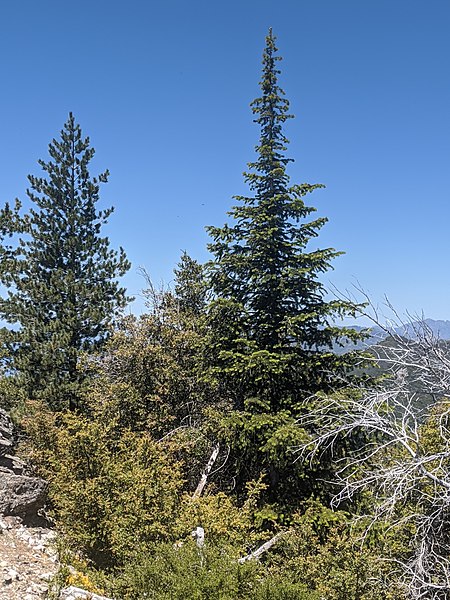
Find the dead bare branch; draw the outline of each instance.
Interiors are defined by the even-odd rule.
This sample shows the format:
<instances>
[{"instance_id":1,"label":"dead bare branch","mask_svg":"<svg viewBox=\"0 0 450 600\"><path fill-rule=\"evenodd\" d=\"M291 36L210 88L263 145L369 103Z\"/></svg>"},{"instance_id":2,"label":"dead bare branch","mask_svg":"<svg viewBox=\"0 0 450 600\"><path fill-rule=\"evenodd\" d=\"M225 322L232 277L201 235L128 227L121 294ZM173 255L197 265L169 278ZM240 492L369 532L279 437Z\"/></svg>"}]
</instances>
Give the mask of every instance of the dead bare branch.
<instances>
[{"instance_id":1,"label":"dead bare branch","mask_svg":"<svg viewBox=\"0 0 450 600\"><path fill-rule=\"evenodd\" d=\"M395 527L409 519L414 523L415 533L411 542L410 560L396 561L401 573L401 579L410 598L414 600L442 600L450 596L450 347L436 336L423 321L399 324L399 315L394 312L394 319L388 323L380 323L378 307L370 312L363 313L390 335L390 343L379 343L374 350L378 360L389 376L383 383L368 389L353 389L349 394L317 398L314 409L299 419L299 425L312 433L310 440L297 449L298 458L311 461L324 450L332 453L340 441L362 431L368 432L370 440L358 453L336 460L337 466L336 484L339 488L331 503L336 507L365 490L370 490L375 503L369 526L381 521ZM431 444L427 428L433 432Z\"/></svg>"},{"instance_id":2,"label":"dead bare branch","mask_svg":"<svg viewBox=\"0 0 450 600\"><path fill-rule=\"evenodd\" d=\"M220 445L217 443L214 447L210 457L201 477L196 489L192 495L192 499L200 497L206 485L208 478L213 467L218 457L220 449Z\"/></svg>"},{"instance_id":3,"label":"dead bare branch","mask_svg":"<svg viewBox=\"0 0 450 600\"><path fill-rule=\"evenodd\" d=\"M269 540L253 551L247 555L238 559L239 564L242 564L250 560L257 560L266 552L279 541L280 538L288 532L284 531L278 533Z\"/></svg>"}]
</instances>

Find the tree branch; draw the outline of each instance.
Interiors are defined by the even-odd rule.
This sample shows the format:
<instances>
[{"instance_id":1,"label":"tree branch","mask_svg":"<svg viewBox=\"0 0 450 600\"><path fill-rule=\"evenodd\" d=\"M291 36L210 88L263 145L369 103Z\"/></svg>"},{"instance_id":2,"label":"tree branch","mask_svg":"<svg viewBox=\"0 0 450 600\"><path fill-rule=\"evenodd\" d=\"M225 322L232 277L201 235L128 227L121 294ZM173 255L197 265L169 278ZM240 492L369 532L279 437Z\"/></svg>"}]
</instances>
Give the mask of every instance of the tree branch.
<instances>
[{"instance_id":1,"label":"tree branch","mask_svg":"<svg viewBox=\"0 0 450 600\"><path fill-rule=\"evenodd\" d=\"M262 554L266 552L279 541L280 538L288 532L286 531L278 533L269 540L263 544L254 551L247 555L238 559L239 564L242 564L250 560L258 560Z\"/></svg>"},{"instance_id":2,"label":"tree branch","mask_svg":"<svg viewBox=\"0 0 450 600\"><path fill-rule=\"evenodd\" d=\"M208 477L218 457L220 449L220 445L217 443L214 447L211 455L198 484L197 487L192 496L192 499L195 499L201 496L208 479Z\"/></svg>"}]
</instances>

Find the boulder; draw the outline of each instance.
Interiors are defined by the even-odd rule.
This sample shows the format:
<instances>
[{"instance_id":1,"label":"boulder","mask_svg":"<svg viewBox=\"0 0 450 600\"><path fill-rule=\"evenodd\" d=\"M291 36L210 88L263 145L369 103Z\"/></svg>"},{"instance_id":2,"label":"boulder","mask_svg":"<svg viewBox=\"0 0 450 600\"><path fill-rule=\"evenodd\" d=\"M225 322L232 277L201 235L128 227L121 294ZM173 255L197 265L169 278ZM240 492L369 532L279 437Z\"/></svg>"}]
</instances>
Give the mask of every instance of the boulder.
<instances>
[{"instance_id":1,"label":"boulder","mask_svg":"<svg viewBox=\"0 0 450 600\"><path fill-rule=\"evenodd\" d=\"M14 427L12 422L8 414L2 409L0 409L0 456L9 453L12 449L14 442Z\"/></svg>"},{"instance_id":2,"label":"boulder","mask_svg":"<svg viewBox=\"0 0 450 600\"><path fill-rule=\"evenodd\" d=\"M0 472L8 472L13 473L17 475L25 475L26 467L25 463L15 456L6 454L0 457Z\"/></svg>"},{"instance_id":3,"label":"boulder","mask_svg":"<svg viewBox=\"0 0 450 600\"><path fill-rule=\"evenodd\" d=\"M15 439L14 426L9 416L4 410L0 408L0 515L7 516L18 516L27 521L33 520L37 515L38 510L45 505L47 483L40 478L27 476L25 463L13 455Z\"/></svg>"},{"instance_id":4,"label":"boulder","mask_svg":"<svg viewBox=\"0 0 450 600\"><path fill-rule=\"evenodd\" d=\"M93 593L88 592L80 588L74 586L70 586L61 590L59 598L62 600L112 600L109 598Z\"/></svg>"},{"instance_id":5,"label":"boulder","mask_svg":"<svg viewBox=\"0 0 450 600\"><path fill-rule=\"evenodd\" d=\"M20 475L2 469L0 472L0 514L18 516L25 518L35 515L39 509L43 507L45 503L47 485L45 481L39 478Z\"/></svg>"}]
</instances>

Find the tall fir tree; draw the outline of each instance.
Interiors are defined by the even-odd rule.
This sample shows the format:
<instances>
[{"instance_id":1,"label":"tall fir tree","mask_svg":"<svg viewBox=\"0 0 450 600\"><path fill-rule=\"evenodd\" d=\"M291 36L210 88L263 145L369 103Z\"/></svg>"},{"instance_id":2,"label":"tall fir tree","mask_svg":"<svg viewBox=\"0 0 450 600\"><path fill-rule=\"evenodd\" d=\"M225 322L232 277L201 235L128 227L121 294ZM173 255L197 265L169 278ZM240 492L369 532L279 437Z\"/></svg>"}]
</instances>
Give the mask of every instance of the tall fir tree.
<instances>
[{"instance_id":1,"label":"tall fir tree","mask_svg":"<svg viewBox=\"0 0 450 600\"><path fill-rule=\"evenodd\" d=\"M7 295L0 300L0 317L13 327L4 327L1 332L5 369L26 398L43 399L56 409L78 407L85 373L80 367L80 357L99 348L106 338L111 324L128 299L117 281L130 267L123 250L111 250L108 237L101 237L101 229L114 209L98 210L100 184L108 182L108 171L91 178L88 167L95 151L70 112L59 140L54 139L49 146L50 161L39 163L45 173L44 177L29 176L30 187L27 192L31 205L29 212L21 216L20 202L13 209L7 205L0 211L0 230L2 234L0 281L7 290Z\"/></svg>"},{"instance_id":2,"label":"tall fir tree","mask_svg":"<svg viewBox=\"0 0 450 600\"><path fill-rule=\"evenodd\" d=\"M298 430L295 426L296 415L305 410L312 394L340 389L360 358L354 351L340 356L332 351L334 344L344 336L354 340L360 336L355 331L337 326L340 317L354 313L354 307L349 303L337 300L328 300L319 276L331 269L331 261L340 254L332 248L308 250L308 243L318 235L327 218L310 218L315 209L305 203L304 197L323 185L300 184L291 185L286 168L292 160L284 155L288 141L283 132L283 126L290 117L288 101L278 83L278 57L275 37L269 29L264 52L261 85L262 95L251 103L256 122L260 127L260 138L256 149L257 157L244 175L253 195L236 197L238 204L228 213L234 222L221 227L208 227L213 242L208 246L214 257L209 266L211 279L216 298L210 308L211 330L211 345L215 351L215 373L223 381L234 403L236 421L244 430L240 456L248 474L252 475L249 465L268 466L273 484L280 479L274 468L276 461L288 468L286 448L295 443ZM254 444L259 444L259 454L254 452Z\"/></svg>"}]
</instances>

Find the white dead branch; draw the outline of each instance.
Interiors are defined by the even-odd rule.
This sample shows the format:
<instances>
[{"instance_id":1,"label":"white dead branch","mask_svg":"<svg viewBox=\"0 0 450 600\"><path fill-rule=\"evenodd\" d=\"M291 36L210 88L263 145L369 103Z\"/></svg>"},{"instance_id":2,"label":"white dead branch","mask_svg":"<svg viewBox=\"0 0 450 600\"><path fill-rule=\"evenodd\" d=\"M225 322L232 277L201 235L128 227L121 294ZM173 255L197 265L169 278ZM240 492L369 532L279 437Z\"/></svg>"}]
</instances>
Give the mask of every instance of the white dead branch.
<instances>
[{"instance_id":1,"label":"white dead branch","mask_svg":"<svg viewBox=\"0 0 450 600\"><path fill-rule=\"evenodd\" d=\"M239 564L242 564L250 560L257 560L266 552L279 541L280 538L287 533L285 530L284 532L280 532L274 536L269 540L253 551L247 555L238 559Z\"/></svg>"},{"instance_id":2,"label":"white dead branch","mask_svg":"<svg viewBox=\"0 0 450 600\"><path fill-rule=\"evenodd\" d=\"M376 353L382 365L391 375L386 381L371 389L353 389L350 394L332 397L318 398L313 410L299 420L299 425L313 433L310 441L298 449L299 458L310 460L325 451L332 453L342 439L364 431L370 434L371 441L355 455L338 460L337 491L333 501L335 507L364 490L370 490L373 495L375 506L371 522L383 521L394 527L409 519L414 523L415 534L411 544L410 560L397 562L408 596L415 600L442 600L450 597L450 346L441 340L422 322L409 327L408 336L396 334L390 326L391 344L378 346ZM424 430L424 424L433 429L432 441ZM383 328L375 312L374 322Z\"/></svg>"},{"instance_id":3,"label":"white dead branch","mask_svg":"<svg viewBox=\"0 0 450 600\"><path fill-rule=\"evenodd\" d=\"M196 529L191 532L191 536L195 539L197 547L201 550L204 546L205 542L205 532L203 528L201 527L196 527Z\"/></svg>"},{"instance_id":4,"label":"white dead branch","mask_svg":"<svg viewBox=\"0 0 450 600\"><path fill-rule=\"evenodd\" d=\"M200 497L206 485L206 484L219 455L220 449L220 445L217 443L214 447L209 459L206 465L196 489L192 497L193 500ZM238 563L242 564L250 560L257 560L274 545L275 545L282 535L286 534L286 531L277 534L249 554L238 559ZM201 552L205 544L205 530L201 527L196 527L191 533L191 535L195 540L200 552ZM228 454L223 463L215 472L223 467L228 458Z\"/></svg>"},{"instance_id":5,"label":"white dead branch","mask_svg":"<svg viewBox=\"0 0 450 600\"><path fill-rule=\"evenodd\" d=\"M219 454L220 448L218 442L214 447L210 457L206 465L196 489L193 494L192 499L196 499L196 498L200 497L206 485L208 478L215 463L217 459Z\"/></svg>"}]
</instances>

